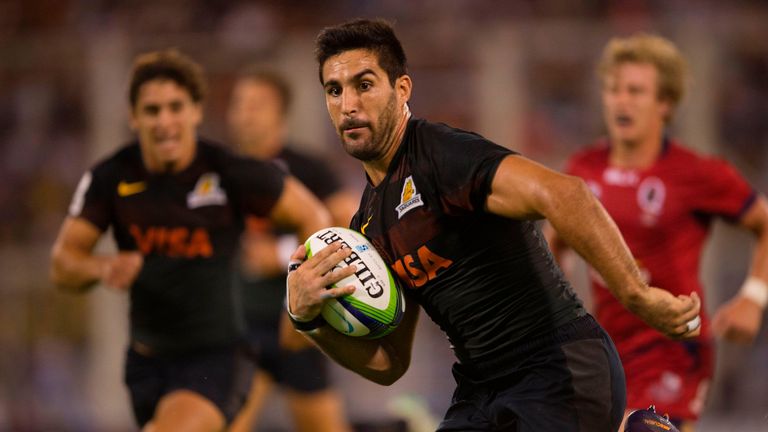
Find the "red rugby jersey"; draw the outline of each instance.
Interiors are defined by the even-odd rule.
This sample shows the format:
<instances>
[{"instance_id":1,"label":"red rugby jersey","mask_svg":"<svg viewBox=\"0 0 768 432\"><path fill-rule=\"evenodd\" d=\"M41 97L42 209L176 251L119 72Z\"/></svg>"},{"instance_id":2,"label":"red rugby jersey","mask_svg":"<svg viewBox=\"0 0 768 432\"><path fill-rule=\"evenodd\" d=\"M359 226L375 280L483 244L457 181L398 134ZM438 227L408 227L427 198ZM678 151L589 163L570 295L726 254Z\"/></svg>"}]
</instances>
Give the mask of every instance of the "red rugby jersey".
<instances>
[{"instance_id":1,"label":"red rugby jersey","mask_svg":"<svg viewBox=\"0 0 768 432\"><path fill-rule=\"evenodd\" d=\"M644 169L623 169L609 165L609 146L605 141L574 155L568 163L567 172L584 179L617 224L649 284L678 294L703 293L699 277L699 265L702 249L714 216L736 222L749 207L756 195L752 187L724 160L700 155L672 140L666 140L662 153L651 167ZM622 306L608 291L595 271L590 271L596 316L614 340L622 357L665 337L648 326ZM709 325L702 296L702 338L709 338Z\"/></svg>"}]
</instances>

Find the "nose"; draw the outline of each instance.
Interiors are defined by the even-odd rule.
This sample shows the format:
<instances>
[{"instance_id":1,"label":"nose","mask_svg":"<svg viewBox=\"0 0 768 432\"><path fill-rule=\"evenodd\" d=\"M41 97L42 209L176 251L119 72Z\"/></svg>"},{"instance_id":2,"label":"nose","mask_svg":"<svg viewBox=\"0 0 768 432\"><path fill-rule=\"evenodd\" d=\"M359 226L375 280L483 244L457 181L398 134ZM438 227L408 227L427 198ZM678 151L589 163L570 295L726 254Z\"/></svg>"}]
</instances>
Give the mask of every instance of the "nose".
<instances>
[{"instance_id":1,"label":"nose","mask_svg":"<svg viewBox=\"0 0 768 432\"><path fill-rule=\"evenodd\" d=\"M171 109L161 108L158 113L157 117L157 121L158 125L164 127L169 125L173 122L174 114Z\"/></svg>"},{"instance_id":2,"label":"nose","mask_svg":"<svg viewBox=\"0 0 768 432\"><path fill-rule=\"evenodd\" d=\"M356 92L352 91L344 91L341 95L341 112L346 116L352 116L358 112L359 106L359 96Z\"/></svg>"}]
</instances>

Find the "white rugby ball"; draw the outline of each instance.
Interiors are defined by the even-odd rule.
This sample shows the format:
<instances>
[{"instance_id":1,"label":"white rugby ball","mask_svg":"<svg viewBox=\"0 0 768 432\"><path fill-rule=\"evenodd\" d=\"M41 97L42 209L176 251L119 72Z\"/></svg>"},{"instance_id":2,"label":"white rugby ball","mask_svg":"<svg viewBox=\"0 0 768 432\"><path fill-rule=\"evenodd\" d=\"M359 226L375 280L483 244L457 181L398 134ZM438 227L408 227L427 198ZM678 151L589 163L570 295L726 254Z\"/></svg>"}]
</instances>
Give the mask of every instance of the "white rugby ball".
<instances>
[{"instance_id":1,"label":"white rugby ball","mask_svg":"<svg viewBox=\"0 0 768 432\"><path fill-rule=\"evenodd\" d=\"M356 231L339 227L331 227L317 231L304 242L308 258L335 241L341 241L344 246L352 249L352 254L338 265L341 269L353 264L357 268L356 273L341 280L331 287L353 285L357 288L354 293L326 301L321 313L327 323L340 332L346 335L371 339L381 337L393 331L402 319L405 309L405 299L401 288L392 274L388 266L366 237Z\"/></svg>"}]
</instances>

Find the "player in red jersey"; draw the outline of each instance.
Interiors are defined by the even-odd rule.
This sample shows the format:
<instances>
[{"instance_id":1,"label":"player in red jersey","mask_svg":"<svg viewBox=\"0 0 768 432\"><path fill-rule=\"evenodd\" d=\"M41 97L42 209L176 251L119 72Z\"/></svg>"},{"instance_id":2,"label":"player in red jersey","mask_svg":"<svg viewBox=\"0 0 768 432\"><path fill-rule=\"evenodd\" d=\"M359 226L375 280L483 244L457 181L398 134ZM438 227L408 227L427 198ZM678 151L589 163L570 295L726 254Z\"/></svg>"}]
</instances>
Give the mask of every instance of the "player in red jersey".
<instances>
[{"instance_id":1,"label":"player in red jersey","mask_svg":"<svg viewBox=\"0 0 768 432\"><path fill-rule=\"evenodd\" d=\"M673 419L682 431L691 431L701 411L713 371L712 329L730 340L749 342L754 338L760 326L768 292L768 206L764 197L757 193L726 161L697 154L665 135L665 130L682 95L685 75L683 58L672 43L657 36L643 34L609 41L599 66L605 120L609 136L592 147L573 156L567 166L567 172L584 179L618 225L648 283L678 294L702 291L699 275L700 256L713 219L719 217L739 225L753 233L758 240L750 273L740 294L721 310L711 325L702 300L702 332L696 340L682 342L669 340L631 314L611 295L598 275L590 270L596 316L609 333L618 348L626 373L628 401L627 410L641 409L653 404ZM557 257L566 247L565 242L551 229L550 244Z\"/></svg>"}]
</instances>

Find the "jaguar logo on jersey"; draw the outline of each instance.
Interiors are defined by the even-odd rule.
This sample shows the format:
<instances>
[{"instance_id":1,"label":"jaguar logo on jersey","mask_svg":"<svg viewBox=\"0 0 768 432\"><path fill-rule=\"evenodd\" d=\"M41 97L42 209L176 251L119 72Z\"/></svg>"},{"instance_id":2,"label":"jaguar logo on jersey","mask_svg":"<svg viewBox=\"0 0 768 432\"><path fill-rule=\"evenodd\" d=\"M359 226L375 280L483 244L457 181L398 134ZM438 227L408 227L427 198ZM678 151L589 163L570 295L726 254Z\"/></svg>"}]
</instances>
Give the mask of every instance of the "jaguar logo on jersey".
<instances>
[{"instance_id":1,"label":"jaguar logo on jersey","mask_svg":"<svg viewBox=\"0 0 768 432\"><path fill-rule=\"evenodd\" d=\"M642 211L641 218L644 225L649 226L655 225L659 217L662 212L666 196L666 187L662 180L657 177L646 177L640 184L637 190L637 203Z\"/></svg>"},{"instance_id":2,"label":"jaguar logo on jersey","mask_svg":"<svg viewBox=\"0 0 768 432\"><path fill-rule=\"evenodd\" d=\"M225 191L220 188L220 182L218 174L214 173L204 173L198 180L193 191L187 195L187 204L190 209L204 206L217 205L223 205L227 203L227 197Z\"/></svg>"},{"instance_id":3,"label":"jaguar logo on jersey","mask_svg":"<svg viewBox=\"0 0 768 432\"><path fill-rule=\"evenodd\" d=\"M408 176L405 180L401 194L401 199L400 203L396 208L398 215L398 219L402 218L403 214L415 208L424 205L420 195L417 191L412 176Z\"/></svg>"}]
</instances>

